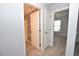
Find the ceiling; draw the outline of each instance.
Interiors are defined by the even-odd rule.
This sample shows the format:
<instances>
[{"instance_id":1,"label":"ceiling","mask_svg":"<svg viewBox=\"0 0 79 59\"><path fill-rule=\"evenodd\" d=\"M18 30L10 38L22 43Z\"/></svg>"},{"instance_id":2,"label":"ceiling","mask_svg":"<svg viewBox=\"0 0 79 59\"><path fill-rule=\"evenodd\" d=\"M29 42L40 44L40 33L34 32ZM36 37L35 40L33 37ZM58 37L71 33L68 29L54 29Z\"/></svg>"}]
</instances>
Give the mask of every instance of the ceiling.
<instances>
[{"instance_id":1,"label":"ceiling","mask_svg":"<svg viewBox=\"0 0 79 59\"><path fill-rule=\"evenodd\" d=\"M35 10L37 9L33 6L27 3L25 3L24 6L24 15L26 15Z\"/></svg>"}]
</instances>

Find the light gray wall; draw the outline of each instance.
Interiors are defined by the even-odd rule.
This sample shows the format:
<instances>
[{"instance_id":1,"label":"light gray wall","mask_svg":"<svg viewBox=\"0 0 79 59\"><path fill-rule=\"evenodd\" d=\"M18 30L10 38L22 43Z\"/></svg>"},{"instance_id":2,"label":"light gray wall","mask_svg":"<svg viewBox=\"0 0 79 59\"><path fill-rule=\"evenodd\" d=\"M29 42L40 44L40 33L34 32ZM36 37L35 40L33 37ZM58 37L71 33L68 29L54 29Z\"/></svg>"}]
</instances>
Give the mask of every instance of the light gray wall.
<instances>
[{"instance_id":1,"label":"light gray wall","mask_svg":"<svg viewBox=\"0 0 79 59\"><path fill-rule=\"evenodd\" d=\"M77 28L78 16L78 12L79 4L75 3L71 3L70 6L69 11L69 15L68 28L67 40L66 51L66 56L73 56L74 55L74 51L76 38L76 32Z\"/></svg>"},{"instance_id":2,"label":"light gray wall","mask_svg":"<svg viewBox=\"0 0 79 59\"><path fill-rule=\"evenodd\" d=\"M58 15L57 14L54 20L61 20L61 27L60 32L54 32L55 35L67 37L67 33L68 25L68 10L63 12L57 13Z\"/></svg>"},{"instance_id":3,"label":"light gray wall","mask_svg":"<svg viewBox=\"0 0 79 59\"><path fill-rule=\"evenodd\" d=\"M25 45L24 40L25 42L24 37L24 25L23 12L22 8L23 8L22 4L10 3L11 4L7 3L0 3L0 55L3 56L24 56L25 54Z\"/></svg>"}]
</instances>

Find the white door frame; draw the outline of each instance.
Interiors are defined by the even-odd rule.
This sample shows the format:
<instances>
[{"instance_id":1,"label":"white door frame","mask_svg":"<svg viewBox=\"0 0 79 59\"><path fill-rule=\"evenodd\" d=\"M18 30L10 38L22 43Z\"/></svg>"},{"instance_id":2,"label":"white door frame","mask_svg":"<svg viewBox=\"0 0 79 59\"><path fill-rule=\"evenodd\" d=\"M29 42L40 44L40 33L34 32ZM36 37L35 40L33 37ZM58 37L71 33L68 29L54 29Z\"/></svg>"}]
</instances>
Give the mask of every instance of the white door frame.
<instances>
[{"instance_id":1,"label":"white door frame","mask_svg":"<svg viewBox=\"0 0 79 59\"><path fill-rule=\"evenodd\" d=\"M69 9L69 7L63 7L65 8L58 9L52 12L52 15L50 14L52 17L51 16L52 24L52 28L53 26L51 34L51 39L49 45L49 46L53 46L54 34L54 13L57 12L58 12Z\"/></svg>"}]
</instances>

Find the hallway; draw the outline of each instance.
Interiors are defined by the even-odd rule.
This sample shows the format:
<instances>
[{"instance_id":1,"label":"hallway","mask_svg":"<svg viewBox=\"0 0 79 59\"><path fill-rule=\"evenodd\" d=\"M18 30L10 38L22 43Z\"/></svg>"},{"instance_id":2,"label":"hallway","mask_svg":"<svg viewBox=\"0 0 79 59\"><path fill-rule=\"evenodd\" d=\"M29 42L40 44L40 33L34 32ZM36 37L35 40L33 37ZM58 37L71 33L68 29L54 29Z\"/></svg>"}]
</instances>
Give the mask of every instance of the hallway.
<instances>
[{"instance_id":1,"label":"hallway","mask_svg":"<svg viewBox=\"0 0 79 59\"><path fill-rule=\"evenodd\" d=\"M31 56L64 56L65 55L66 43L66 38L58 36L55 36L54 45L53 47L49 47L44 50L46 51L42 51L42 52L31 45L32 44L26 43L27 48L26 46L28 53L28 55Z\"/></svg>"}]
</instances>

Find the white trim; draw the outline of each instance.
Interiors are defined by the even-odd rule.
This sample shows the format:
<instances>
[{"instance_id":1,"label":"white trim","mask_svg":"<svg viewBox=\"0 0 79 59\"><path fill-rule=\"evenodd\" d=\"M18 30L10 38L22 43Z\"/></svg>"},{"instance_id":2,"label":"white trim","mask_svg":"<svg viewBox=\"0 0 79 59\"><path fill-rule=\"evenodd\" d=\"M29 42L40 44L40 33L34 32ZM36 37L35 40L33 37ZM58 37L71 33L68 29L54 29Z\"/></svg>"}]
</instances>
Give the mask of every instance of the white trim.
<instances>
[{"instance_id":1,"label":"white trim","mask_svg":"<svg viewBox=\"0 0 79 59\"><path fill-rule=\"evenodd\" d=\"M24 24L24 17L23 18L22 16L23 22L23 32L24 36L23 34L24 42L24 54L26 57L26 50L25 39L25 35ZM25 4L21 3L22 13L23 17L24 15L24 5Z\"/></svg>"}]
</instances>

